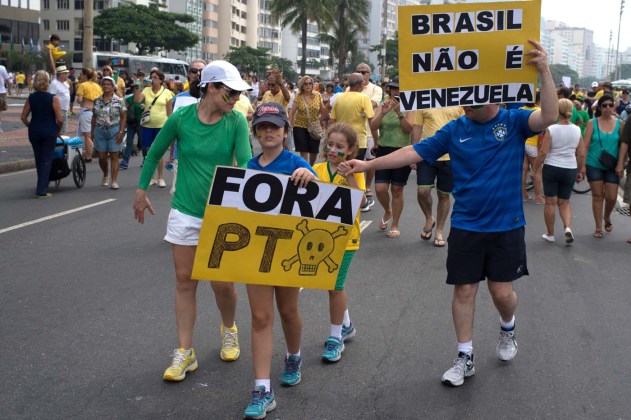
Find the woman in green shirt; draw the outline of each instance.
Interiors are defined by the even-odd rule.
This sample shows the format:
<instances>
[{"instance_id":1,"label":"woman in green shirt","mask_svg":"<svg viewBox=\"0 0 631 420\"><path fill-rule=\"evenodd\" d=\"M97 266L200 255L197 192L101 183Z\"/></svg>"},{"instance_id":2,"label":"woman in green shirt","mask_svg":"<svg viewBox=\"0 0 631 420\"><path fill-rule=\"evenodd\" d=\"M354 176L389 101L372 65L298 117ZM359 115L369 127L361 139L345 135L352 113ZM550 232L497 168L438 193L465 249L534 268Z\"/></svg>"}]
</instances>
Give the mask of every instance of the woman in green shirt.
<instances>
[{"instance_id":1,"label":"woman in green shirt","mask_svg":"<svg viewBox=\"0 0 631 420\"><path fill-rule=\"evenodd\" d=\"M376 157L384 156L411 144L411 134L413 126L408 117L400 111L399 94L399 80L396 76L393 81L389 84L390 94L377 109L370 123L370 127L373 133L379 131L379 136L374 138ZM380 230L386 230L391 220L392 222L391 228L387 234L387 238L397 238L401 235L398 226L399 221L404 205L403 191L411 171L410 165L398 169L377 170L375 174L375 190L379 201L384 210L384 215L379 226Z\"/></svg>"},{"instance_id":2,"label":"woman in green shirt","mask_svg":"<svg viewBox=\"0 0 631 420\"><path fill-rule=\"evenodd\" d=\"M168 221L165 240L171 243L176 275L176 290L175 309L179 346L174 352L171 364L164 373L163 380L180 381L184 379L186 372L195 370L198 366L192 344L192 338L196 315L196 293L198 282L191 279L192 268L206 203L216 165L232 166L235 162L240 167L245 167L251 156L248 127L245 117L233 109L242 91L251 90L250 86L242 80L237 69L227 61L217 60L203 69L200 80L202 102L180 108L170 116L156 137L147 155L142 171L134 203L135 217L140 223L144 223L144 210L156 214L146 194L152 175L158 163L174 139L178 138L178 173L175 192ZM235 361L240 354L235 318L237 297L233 283L211 282L222 320L220 329L222 337L221 358L225 361Z\"/></svg>"}]
</instances>

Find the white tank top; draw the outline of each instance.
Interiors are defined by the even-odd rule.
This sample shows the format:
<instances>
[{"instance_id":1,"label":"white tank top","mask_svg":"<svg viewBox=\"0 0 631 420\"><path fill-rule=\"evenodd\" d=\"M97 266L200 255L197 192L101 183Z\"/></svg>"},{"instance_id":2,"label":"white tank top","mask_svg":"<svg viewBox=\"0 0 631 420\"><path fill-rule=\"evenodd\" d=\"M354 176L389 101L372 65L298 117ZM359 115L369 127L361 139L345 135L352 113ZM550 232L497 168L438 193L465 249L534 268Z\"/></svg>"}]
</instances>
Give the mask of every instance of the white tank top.
<instances>
[{"instance_id":1,"label":"white tank top","mask_svg":"<svg viewBox=\"0 0 631 420\"><path fill-rule=\"evenodd\" d=\"M543 164L568 169L573 169L577 168L576 152L581 136L580 128L574 124L564 125L556 124L548 127L551 138L551 148Z\"/></svg>"}]
</instances>

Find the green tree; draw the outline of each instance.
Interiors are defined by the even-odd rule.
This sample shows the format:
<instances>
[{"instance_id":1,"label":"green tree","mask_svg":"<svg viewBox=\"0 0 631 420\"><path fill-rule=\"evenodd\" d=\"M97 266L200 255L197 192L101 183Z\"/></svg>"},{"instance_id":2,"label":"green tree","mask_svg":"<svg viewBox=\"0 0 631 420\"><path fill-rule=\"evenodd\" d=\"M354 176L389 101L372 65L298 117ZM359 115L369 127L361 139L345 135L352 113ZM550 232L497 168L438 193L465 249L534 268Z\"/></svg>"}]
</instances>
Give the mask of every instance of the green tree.
<instances>
[{"instance_id":1,"label":"green tree","mask_svg":"<svg viewBox=\"0 0 631 420\"><path fill-rule=\"evenodd\" d=\"M559 64L551 64L550 68L553 80L555 83L557 85L562 82L562 76L570 76L572 85L578 82L579 78L578 73L567 65Z\"/></svg>"},{"instance_id":2,"label":"green tree","mask_svg":"<svg viewBox=\"0 0 631 420\"><path fill-rule=\"evenodd\" d=\"M296 34L300 33L302 53L300 75L306 74L307 56L307 28L308 22L314 23L320 27L325 27L333 24L333 16L331 11L336 0L270 0L269 7L271 12L272 18L279 21L282 27L288 27Z\"/></svg>"},{"instance_id":3,"label":"green tree","mask_svg":"<svg viewBox=\"0 0 631 420\"><path fill-rule=\"evenodd\" d=\"M199 42L199 37L177 23L190 23L195 21L194 17L186 14L163 12L158 5L153 3L148 6L126 3L118 7L102 10L98 16L94 18L94 33L104 39L115 40L127 43L131 42L136 43L140 55L155 53L159 49L170 51L180 51L193 46Z\"/></svg>"},{"instance_id":4,"label":"green tree","mask_svg":"<svg viewBox=\"0 0 631 420\"><path fill-rule=\"evenodd\" d=\"M329 29L329 33L319 33L320 41L329 45L329 65L337 65L338 69L338 77L342 77L347 74L354 71L357 64L362 60L358 60L359 46L359 29L348 25L340 29L338 22L336 22ZM346 40L346 49L342 48L342 39ZM341 33L342 29L347 32L343 35ZM341 73L339 70L340 66L342 69ZM349 58L349 50L350 52L350 61ZM346 51L344 54L342 50ZM348 69L352 67L350 71Z\"/></svg>"},{"instance_id":5,"label":"green tree","mask_svg":"<svg viewBox=\"0 0 631 420\"><path fill-rule=\"evenodd\" d=\"M229 52L225 54L224 59L237 67L242 73L255 74L259 77L270 63L269 50L264 48L254 48L249 46L235 47L231 46Z\"/></svg>"},{"instance_id":6,"label":"green tree","mask_svg":"<svg viewBox=\"0 0 631 420\"><path fill-rule=\"evenodd\" d=\"M350 51L352 53L358 49L350 44L351 40L351 34L356 33L364 33L368 30L367 18L369 15L369 0L338 0L334 2L337 29L340 37L339 42L339 57L341 58L338 62L338 77L343 74L346 66L345 59Z\"/></svg>"},{"instance_id":7,"label":"green tree","mask_svg":"<svg viewBox=\"0 0 631 420\"><path fill-rule=\"evenodd\" d=\"M387 77L391 79L398 75L398 47L399 43L398 34L398 30L395 34L394 38L386 40L386 73ZM383 62L383 58L381 54L382 44L372 45L370 52L378 52L378 59L381 64Z\"/></svg>"}]
</instances>

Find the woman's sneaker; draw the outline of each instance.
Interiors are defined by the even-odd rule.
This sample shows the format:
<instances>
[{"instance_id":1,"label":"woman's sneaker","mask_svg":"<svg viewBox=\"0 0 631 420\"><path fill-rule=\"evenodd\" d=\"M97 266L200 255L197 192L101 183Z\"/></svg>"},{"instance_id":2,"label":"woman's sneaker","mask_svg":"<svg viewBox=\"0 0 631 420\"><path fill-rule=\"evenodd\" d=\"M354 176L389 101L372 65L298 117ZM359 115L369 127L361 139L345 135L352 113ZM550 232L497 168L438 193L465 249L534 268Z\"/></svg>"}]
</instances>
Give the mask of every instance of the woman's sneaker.
<instances>
[{"instance_id":1,"label":"woman's sneaker","mask_svg":"<svg viewBox=\"0 0 631 420\"><path fill-rule=\"evenodd\" d=\"M326 340L326 347L322 355L322 360L329 362L336 362L340 360L343 352L345 348L343 341L335 337L331 336Z\"/></svg>"},{"instance_id":2,"label":"woman's sneaker","mask_svg":"<svg viewBox=\"0 0 631 420\"><path fill-rule=\"evenodd\" d=\"M252 398L250 403L244 413L244 419L262 419L266 417L267 413L275 409L276 408L276 404L273 390L265 391L265 386L258 386L252 393Z\"/></svg>"},{"instance_id":3,"label":"woman's sneaker","mask_svg":"<svg viewBox=\"0 0 631 420\"><path fill-rule=\"evenodd\" d=\"M169 381L182 381L185 377L186 373L190 371L194 371L198 368L198 364L196 358L193 347L191 349L190 355L186 355L186 349L180 348L175 350L174 349L173 358L171 364L165 371L163 375L163 379Z\"/></svg>"},{"instance_id":4,"label":"woman's sneaker","mask_svg":"<svg viewBox=\"0 0 631 420\"><path fill-rule=\"evenodd\" d=\"M220 356L223 361L234 361L238 359L240 354L240 350L238 338L238 332L236 322L232 328L227 328L222 324L220 329L221 333L222 341L222 345L221 349Z\"/></svg>"},{"instance_id":5,"label":"woman's sneaker","mask_svg":"<svg viewBox=\"0 0 631 420\"><path fill-rule=\"evenodd\" d=\"M443 383L454 386L459 386L463 384L466 377L474 376L475 372L473 354L469 355L459 351L458 357L454 361L453 365L450 369L446 371L441 379Z\"/></svg>"},{"instance_id":6,"label":"woman's sneaker","mask_svg":"<svg viewBox=\"0 0 631 420\"><path fill-rule=\"evenodd\" d=\"M301 380L301 369L302 357L300 356L290 355L285 358L285 365L283 373L280 380L281 385L286 386L294 386L298 384Z\"/></svg>"},{"instance_id":7,"label":"woman's sneaker","mask_svg":"<svg viewBox=\"0 0 631 420\"><path fill-rule=\"evenodd\" d=\"M574 239L574 237L572 231L568 226L566 229L565 227L565 243L568 244L568 245L573 243Z\"/></svg>"}]
</instances>

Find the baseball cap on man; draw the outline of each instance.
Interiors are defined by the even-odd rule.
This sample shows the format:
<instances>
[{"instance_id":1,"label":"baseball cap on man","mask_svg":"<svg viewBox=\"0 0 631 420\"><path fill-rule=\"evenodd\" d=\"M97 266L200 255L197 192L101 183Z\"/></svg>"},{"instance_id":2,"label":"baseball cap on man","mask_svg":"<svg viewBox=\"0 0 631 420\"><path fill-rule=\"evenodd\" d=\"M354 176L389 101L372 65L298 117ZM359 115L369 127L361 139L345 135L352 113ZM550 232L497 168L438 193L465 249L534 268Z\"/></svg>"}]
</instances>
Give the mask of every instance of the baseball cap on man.
<instances>
[{"instance_id":1,"label":"baseball cap on man","mask_svg":"<svg viewBox=\"0 0 631 420\"><path fill-rule=\"evenodd\" d=\"M231 89L238 91L248 91L253 90L251 86L242 80L241 76L237 68L229 62L222 60L217 60L205 66L201 73L200 84L200 88L205 86L210 83L222 83Z\"/></svg>"},{"instance_id":2,"label":"baseball cap on man","mask_svg":"<svg viewBox=\"0 0 631 420\"><path fill-rule=\"evenodd\" d=\"M596 81L592 82L591 86L592 88L600 86L598 85L600 84Z\"/></svg>"},{"instance_id":3,"label":"baseball cap on man","mask_svg":"<svg viewBox=\"0 0 631 420\"><path fill-rule=\"evenodd\" d=\"M390 87L399 88L399 76L395 76L393 80L386 86Z\"/></svg>"},{"instance_id":4,"label":"baseball cap on man","mask_svg":"<svg viewBox=\"0 0 631 420\"><path fill-rule=\"evenodd\" d=\"M108 76L104 76L101 80L101 83L106 80L111 82L115 87L116 85L116 83L112 77Z\"/></svg>"},{"instance_id":5,"label":"baseball cap on man","mask_svg":"<svg viewBox=\"0 0 631 420\"><path fill-rule=\"evenodd\" d=\"M280 127L284 127L290 124L289 123L286 112L283 106L278 103L272 102L268 102L258 106L254 113L252 123L252 127L254 127L258 124L264 122L268 122Z\"/></svg>"},{"instance_id":6,"label":"baseball cap on man","mask_svg":"<svg viewBox=\"0 0 631 420\"><path fill-rule=\"evenodd\" d=\"M57 74L62 73L68 73L70 72L65 65L61 65L57 67L56 67L55 71Z\"/></svg>"}]
</instances>

